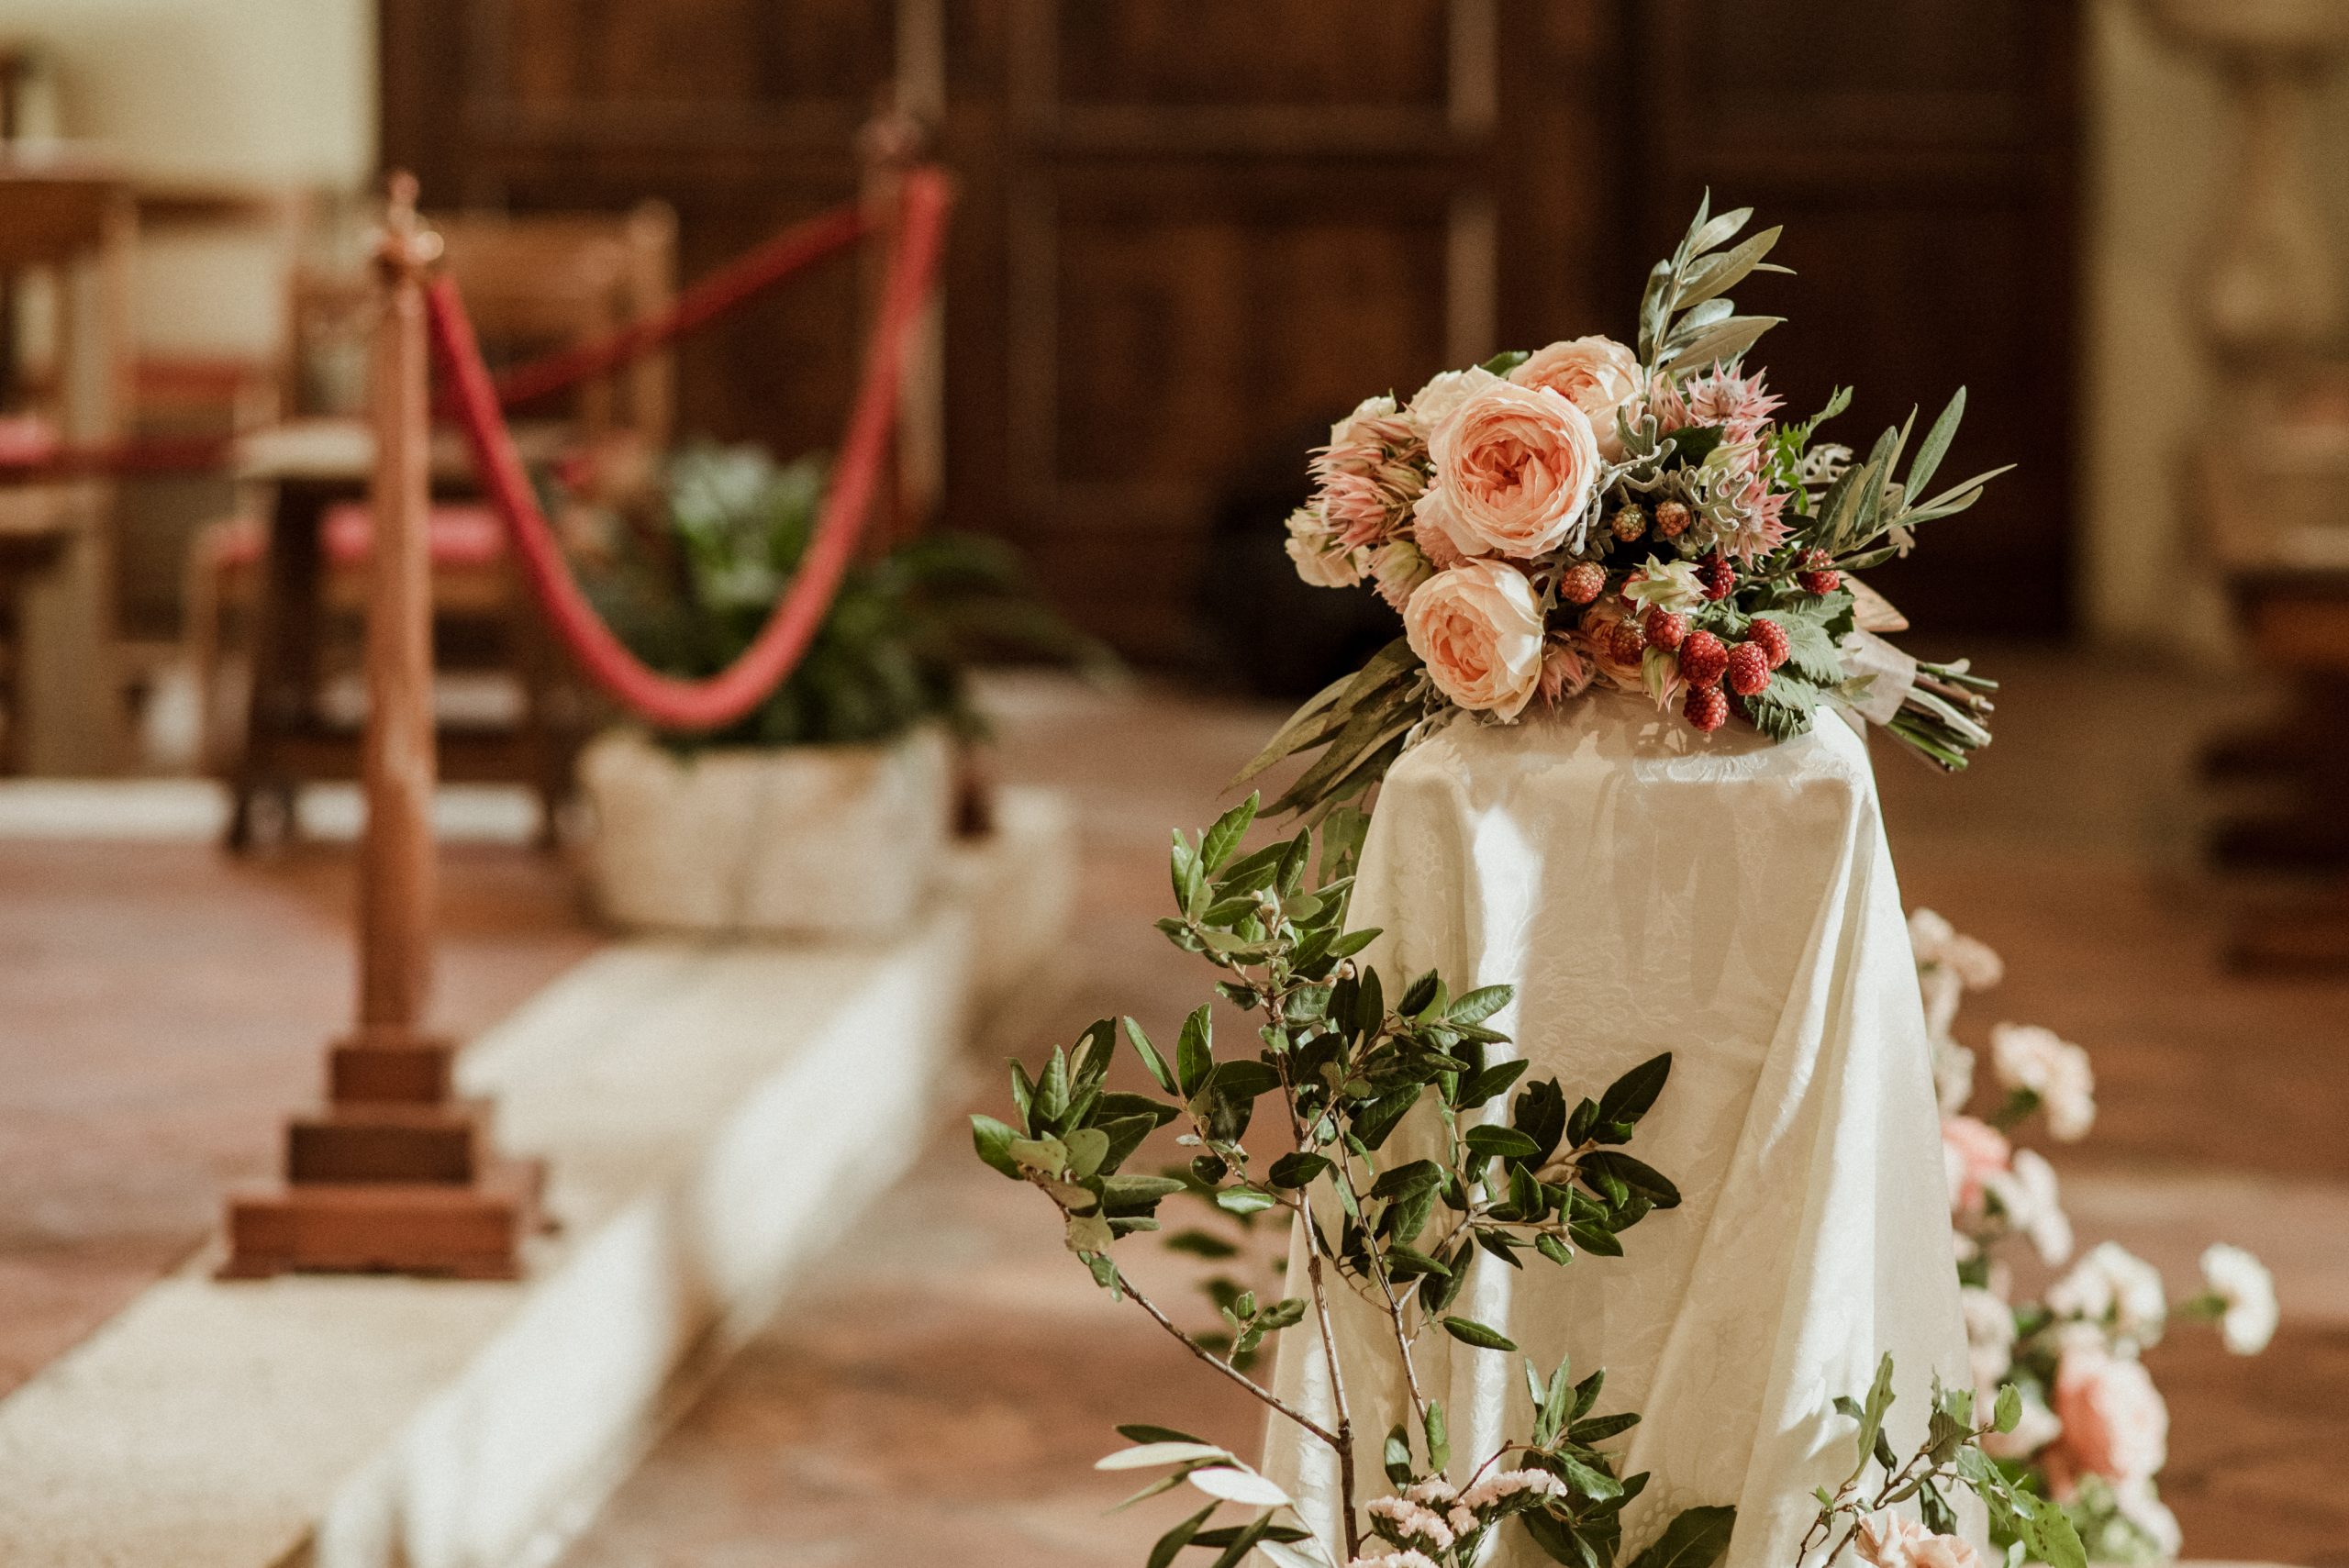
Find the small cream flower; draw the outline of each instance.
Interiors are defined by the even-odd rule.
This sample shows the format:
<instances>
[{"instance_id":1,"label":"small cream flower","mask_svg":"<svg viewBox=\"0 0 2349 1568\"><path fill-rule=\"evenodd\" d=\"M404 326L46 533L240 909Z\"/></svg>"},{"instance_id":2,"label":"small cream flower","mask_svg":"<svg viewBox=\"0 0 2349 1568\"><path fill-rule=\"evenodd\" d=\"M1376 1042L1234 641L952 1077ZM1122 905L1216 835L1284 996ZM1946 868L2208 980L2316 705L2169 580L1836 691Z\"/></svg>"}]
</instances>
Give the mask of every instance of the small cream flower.
<instances>
[{"instance_id":1,"label":"small cream flower","mask_svg":"<svg viewBox=\"0 0 2349 1568\"><path fill-rule=\"evenodd\" d=\"M2060 1140L2076 1141L2088 1133L2095 1118L2094 1076L2087 1051L2043 1027L2001 1023L1992 1029L1990 1039L1993 1065L1999 1083L2009 1089L2035 1094L2046 1112L2050 1132Z\"/></svg>"},{"instance_id":2,"label":"small cream flower","mask_svg":"<svg viewBox=\"0 0 2349 1568\"><path fill-rule=\"evenodd\" d=\"M2210 1247L2201 1257L2201 1268L2208 1289L2222 1305L2219 1327L2227 1350L2237 1355L2257 1354L2272 1340L2279 1315L2273 1277L2256 1257L2242 1248L2221 1243Z\"/></svg>"},{"instance_id":3,"label":"small cream flower","mask_svg":"<svg viewBox=\"0 0 2349 1568\"><path fill-rule=\"evenodd\" d=\"M2012 1307L1992 1291L1974 1286L1961 1288L1961 1306L1968 1340L1970 1368L1976 1388L1985 1394L1986 1400L1994 1398L1997 1386L2011 1369L2016 1329Z\"/></svg>"},{"instance_id":4,"label":"small cream flower","mask_svg":"<svg viewBox=\"0 0 2349 1568\"><path fill-rule=\"evenodd\" d=\"M1350 587L1360 584L1364 565L1364 551L1346 549L1329 532L1322 513L1308 505L1292 512L1286 521L1288 538L1285 547L1300 577L1310 585L1336 588Z\"/></svg>"},{"instance_id":5,"label":"small cream flower","mask_svg":"<svg viewBox=\"0 0 2349 1568\"><path fill-rule=\"evenodd\" d=\"M1433 569L1426 557L1410 540L1398 539L1377 550L1371 557L1371 569L1379 595L1393 607L1399 611L1419 585L1427 580Z\"/></svg>"},{"instance_id":6,"label":"small cream flower","mask_svg":"<svg viewBox=\"0 0 2349 1568\"><path fill-rule=\"evenodd\" d=\"M2074 1249L2074 1234L2069 1219L2060 1206L2057 1179L2052 1166L2033 1150L2015 1151L2009 1172L1991 1177L1987 1184L1988 1195L2015 1229L2027 1237L2043 1262L2052 1267L2066 1262Z\"/></svg>"},{"instance_id":7,"label":"small cream flower","mask_svg":"<svg viewBox=\"0 0 2349 1568\"><path fill-rule=\"evenodd\" d=\"M2109 1327L2114 1334L2140 1348L2149 1347L2160 1340L2167 1311L2166 1291L2158 1269L2113 1242L2107 1240L2095 1247L2046 1291L2046 1305L2054 1313Z\"/></svg>"},{"instance_id":8,"label":"small cream flower","mask_svg":"<svg viewBox=\"0 0 2349 1568\"><path fill-rule=\"evenodd\" d=\"M1915 962L1920 965L1941 965L1949 968L1967 989L1985 989L1996 986L2003 977L2003 960L1985 943L1958 932L1945 917L1930 909L1919 908L1909 917L1909 930Z\"/></svg>"}]
</instances>

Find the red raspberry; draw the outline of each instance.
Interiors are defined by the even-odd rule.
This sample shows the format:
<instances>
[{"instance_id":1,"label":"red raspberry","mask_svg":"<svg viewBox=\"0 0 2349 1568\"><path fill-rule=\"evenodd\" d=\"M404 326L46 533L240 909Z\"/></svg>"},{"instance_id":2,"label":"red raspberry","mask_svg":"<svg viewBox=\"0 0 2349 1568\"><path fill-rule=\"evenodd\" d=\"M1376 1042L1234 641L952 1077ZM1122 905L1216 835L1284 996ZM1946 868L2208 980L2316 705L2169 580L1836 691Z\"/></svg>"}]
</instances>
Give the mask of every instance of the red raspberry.
<instances>
[{"instance_id":1,"label":"red raspberry","mask_svg":"<svg viewBox=\"0 0 2349 1568\"><path fill-rule=\"evenodd\" d=\"M1634 502L1626 504L1616 512L1611 520L1611 531L1618 540L1624 543L1631 543L1642 537L1648 528L1649 518L1646 510Z\"/></svg>"},{"instance_id":2,"label":"red raspberry","mask_svg":"<svg viewBox=\"0 0 2349 1568\"><path fill-rule=\"evenodd\" d=\"M1577 605L1586 605L1596 600L1605 589L1607 574L1604 567L1596 562L1584 562L1568 568L1559 579L1558 590L1562 598Z\"/></svg>"},{"instance_id":3,"label":"red raspberry","mask_svg":"<svg viewBox=\"0 0 2349 1568\"><path fill-rule=\"evenodd\" d=\"M1694 687L1709 687L1718 684L1727 670L1729 660L1728 651L1719 638L1708 631L1697 630L1687 634L1679 651L1679 670L1683 679Z\"/></svg>"},{"instance_id":4,"label":"red raspberry","mask_svg":"<svg viewBox=\"0 0 2349 1568\"><path fill-rule=\"evenodd\" d=\"M1665 538L1676 538L1691 525L1692 516L1687 506L1677 500L1668 500L1656 505L1653 515L1655 529Z\"/></svg>"},{"instance_id":5,"label":"red raspberry","mask_svg":"<svg viewBox=\"0 0 2349 1568\"><path fill-rule=\"evenodd\" d=\"M1610 634L1609 649L1611 659L1620 663L1631 663L1641 659L1646 641L1638 625L1629 620L1617 622Z\"/></svg>"},{"instance_id":6,"label":"red raspberry","mask_svg":"<svg viewBox=\"0 0 2349 1568\"><path fill-rule=\"evenodd\" d=\"M1691 686L1687 692L1684 706L1684 716L1691 726L1702 732L1709 733L1720 728L1729 717L1729 700L1717 685Z\"/></svg>"},{"instance_id":7,"label":"red raspberry","mask_svg":"<svg viewBox=\"0 0 2349 1568\"><path fill-rule=\"evenodd\" d=\"M1717 553L1709 555L1698 564L1698 574L1707 599L1717 601L1726 598L1732 593L1736 585L1735 570L1726 559Z\"/></svg>"},{"instance_id":8,"label":"red raspberry","mask_svg":"<svg viewBox=\"0 0 2349 1568\"><path fill-rule=\"evenodd\" d=\"M1750 697L1758 695L1770 684L1772 676L1766 651L1756 641L1746 641L1735 645L1729 652L1725 677L1730 689L1741 696Z\"/></svg>"},{"instance_id":9,"label":"red raspberry","mask_svg":"<svg viewBox=\"0 0 2349 1568\"><path fill-rule=\"evenodd\" d=\"M1643 628L1649 645L1673 652L1680 648L1687 633L1687 617L1657 606L1649 610L1644 618Z\"/></svg>"},{"instance_id":10,"label":"red raspberry","mask_svg":"<svg viewBox=\"0 0 2349 1568\"><path fill-rule=\"evenodd\" d=\"M1804 557L1803 569L1796 574L1797 583L1806 593L1822 595L1833 593L1840 585L1840 573L1831 568L1832 558L1824 550L1812 550Z\"/></svg>"},{"instance_id":11,"label":"red raspberry","mask_svg":"<svg viewBox=\"0 0 2349 1568\"><path fill-rule=\"evenodd\" d=\"M1791 654L1790 641L1785 628L1774 620L1757 617L1749 626L1748 638L1753 643L1761 647L1766 657L1769 668L1775 670L1784 665Z\"/></svg>"}]
</instances>

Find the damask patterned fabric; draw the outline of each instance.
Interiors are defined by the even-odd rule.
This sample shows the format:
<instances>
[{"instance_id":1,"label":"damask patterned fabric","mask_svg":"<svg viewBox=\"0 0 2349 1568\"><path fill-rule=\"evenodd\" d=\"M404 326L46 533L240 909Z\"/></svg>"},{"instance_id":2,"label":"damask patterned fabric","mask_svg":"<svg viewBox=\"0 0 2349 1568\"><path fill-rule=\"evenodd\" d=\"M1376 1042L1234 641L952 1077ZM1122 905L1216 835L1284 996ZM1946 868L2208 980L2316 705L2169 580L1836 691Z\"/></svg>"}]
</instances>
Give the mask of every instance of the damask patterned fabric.
<instances>
[{"instance_id":1,"label":"damask patterned fabric","mask_svg":"<svg viewBox=\"0 0 2349 1568\"><path fill-rule=\"evenodd\" d=\"M1629 1149L1677 1182L1685 1200L1624 1233L1625 1258L1582 1255L1563 1270L1530 1255L1522 1272L1484 1256L1453 1310L1506 1332L1546 1372L1570 1355L1576 1377L1606 1368L1598 1412L1642 1411L1623 1447L1624 1471L1653 1473L1626 1518L1624 1562L1682 1507L1733 1503L1741 1510L1727 1568L1791 1568L1820 1485L1836 1485L1854 1465L1853 1426L1829 1402L1864 1393L1883 1351L1897 1357L1898 1400L1889 1429L1905 1454L1922 1436L1933 1375L1959 1387L1968 1379L1926 1033L1903 916L1865 743L1843 718L1823 713L1812 733L1778 746L1741 727L1704 739L1641 699L1607 693L1513 728L1458 722L1405 755L1384 785L1364 858L1352 923L1386 931L1367 953L1394 994L1425 968L1439 967L1454 991L1508 983L1518 996L1493 1022L1531 1062L1527 1079L1558 1076L1570 1103L1661 1051L1674 1052L1672 1078ZM1418 1341L1421 1385L1448 1404L1458 1481L1506 1438L1531 1427L1520 1358L1468 1349L1437 1329ZM1383 1313L1339 1284L1336 1304L1365 1499L1385 1489L1378 1456L1384 1433L1409 1409ZM1335 1538L1335 1456L1275 1418L1266 1467ZM1331 1399L1311 1318L1281 1337L1276 1389L1328 1420ZM1426 1153L1433 1120L1405 1123L1382 1152L1389 1165ZM1513 1567L1549 1560L1513 1525L1490 1561Z\"/></svg>"}]
</instances>

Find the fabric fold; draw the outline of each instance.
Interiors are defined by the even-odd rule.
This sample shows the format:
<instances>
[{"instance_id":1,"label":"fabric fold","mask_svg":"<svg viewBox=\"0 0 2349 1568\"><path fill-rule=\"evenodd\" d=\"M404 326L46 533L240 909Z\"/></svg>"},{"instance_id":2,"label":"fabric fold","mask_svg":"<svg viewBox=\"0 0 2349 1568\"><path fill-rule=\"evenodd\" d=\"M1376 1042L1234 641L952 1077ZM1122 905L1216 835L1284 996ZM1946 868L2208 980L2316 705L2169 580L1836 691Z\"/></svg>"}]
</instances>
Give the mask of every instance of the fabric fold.
<instances>
[{"instance_id":1,"label":"fabric fold","mask_svg":"<svg viewBox=\"0 0 2349 1568\"><path fill-rule=\"evenodd\" d=\"M1647 1492L1626 1513L1624 1562L1681 1507L1732 1502L1741 1513L1724 1568L1792 1568L1818 1485L1836 1485L1853 1468L1852 1424L1831 1411L1835 1396L1863 1394L1883 1352L1897 1358L1896 1443L1921 1439L1934 1377L1963 1386L1967 1374L1924 1018L1865 741L1837 718L1782 745L1744 730L1702 738L1637 699L1601 694L1515 727L1457 722L1406 754L1387 777L1366 845L1351 923L1385 932L1364 956L1397 987L1434 966L1456 991L1507 983L1518 995L1496 1019L1536 1079L1558 1076L1571 1103L1664 1050L1675 1056L1671 1080L1630 1149L1678 1184L1684 1201L1626 1231L1622 1259L1583 1255L1563 1269L1531 1259L1522 1273L1482 1256L1455 1309L1503 1330L1546 1373L1562 1358L1608 1376L1598 1411L1642 1413L1622 1447L1624 1473L1652 1472ZM1421 1387L1446 1403L1461 1476L1531 1420L1517 1358L1471 1351L1437 1332L1417 1344ZM1382 1437L1409 1408L1385 1312L1340 1286L1332 1319L1347 1366L1364 1500L1377 1493ZM1338 1485L1333 1455L1275 1421L1265 1464L1334 1540ZM1332 1405L1311 1319L1282 1335L1275 1385L1284 1396L1326 1416ZM1405 1122L1383 1152L1389 1165L1428 1151L1433 1123ZM1510 1568L1549 1561L1515 1528L1486 1561Z\"/></svg>"}]
</instances>

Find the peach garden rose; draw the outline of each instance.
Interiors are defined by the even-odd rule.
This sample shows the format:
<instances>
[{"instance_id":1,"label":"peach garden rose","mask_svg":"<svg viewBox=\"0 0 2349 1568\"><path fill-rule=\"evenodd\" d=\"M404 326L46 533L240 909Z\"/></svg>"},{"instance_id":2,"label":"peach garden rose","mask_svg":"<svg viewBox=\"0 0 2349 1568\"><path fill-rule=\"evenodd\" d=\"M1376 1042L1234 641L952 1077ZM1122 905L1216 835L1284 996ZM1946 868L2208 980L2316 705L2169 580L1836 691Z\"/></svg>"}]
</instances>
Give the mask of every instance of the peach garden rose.
<instances>
[{"instance_id":1,"label":"peach garden rose","mask_svg":"<svg viewBox=\"0 0 2349 1568\"><path fill-rule=\"evenodd\" d=\"M1553 391L1497 381L1463 400L1434 431L1429 442L1434 482L1415 510L1418 522L1440 527L1465 555L1496 554L1523 560L1542 555L1574 538L1585 517L1601 463L1592 423L1581 408Z\"/></svg>"},{"instance_id":2,"label":"peach garden rose","mask_svg":"<svg viewBox=\"0 0 2349 1568\"><path fill-rule=\"evenodd\" d=\"M1616 414L1637 396L1640 385L1640 369L1635 353L1627 346L1600 335L1552 343L1533 353L1509 373L1508 380L1519 384L1553 390L1580 408L1590 420L1600 454L1611 462L1622 454Z\"/></svg>"},{"instance_id":3,"label":"peach garden rose","mask_svg":"<svg viewBox=\"0 0 2349 1568\"><path fill-rule=\"evenodd\" d=\"M1502 562L1478 560L1433 575L1416 588L1404 610L1408 643L1424 663L1437 688L1460 706L1514 719L1539 687L1543 663L1543 624L1540 607L1526 576Z\"/></svg>"},{"instance_id":4,"label":"peach garden rose","mask_svg":"<svg viewBox=\"0 0 2349 1568\"><path fill-rule=\"evenodd\" d=\"M2073 1473L2093 1473L2119 1485L2155 1475L2166 1462L2169 1418L2166 1406L2142 1362L2132 1356L2117 1355L2092 1337L2082 1335L2063 1350L2053 1391L2054 1413L2064 1424L2059 1451L2050 1461Z\"/></svg>"}]
</instances>

